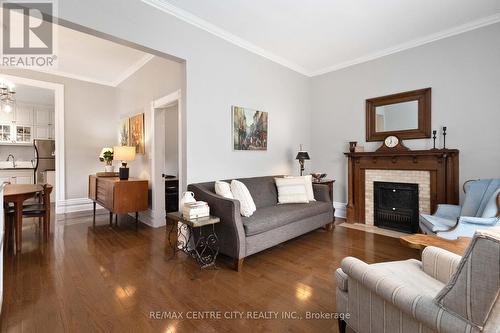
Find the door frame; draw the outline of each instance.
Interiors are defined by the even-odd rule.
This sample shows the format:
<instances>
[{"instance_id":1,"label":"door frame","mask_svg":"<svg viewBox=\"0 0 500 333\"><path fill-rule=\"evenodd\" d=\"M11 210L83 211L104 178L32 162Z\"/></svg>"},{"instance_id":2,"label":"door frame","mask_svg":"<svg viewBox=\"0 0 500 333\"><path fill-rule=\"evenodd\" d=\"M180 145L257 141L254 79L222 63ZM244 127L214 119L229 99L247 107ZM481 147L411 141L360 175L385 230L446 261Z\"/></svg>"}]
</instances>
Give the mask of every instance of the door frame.
<instances>
[{"instance_id":1,"label":"door frame","mask_svg":"<svg viewBox=\"0 0 500 333\"><path fill-rule=\"evenodd\" d=\"M66 201L65 186L65 151L64 116L64 85L62 84L26 78L18 76L0 74L0 76L16 84L28 85L55 91L54 92L54 106L55 112L54 116L55 156L55 174L56 182L55 186L56 190L56 199L55 203L56 213L60 210L59 207Z\"/></svg>"},{"instance_id":2,"label":"door frame","mask_svg":"<svg viewBox=\"0 0 500 333\"><path fill-rule=\"evenodd\" d=\"M161 152L164 152L165 142L157 142L155 128L155 124L158 118L158 112L165 112L163 109L177 103L177 109L178 117L177 121L178 131L178 170L179 190L181 190L185 178L184 169L184 154L182 142L183 135L182 118L182 91L179 89L174 92L155 100L151 102L151 117L150 130L152 134L151 139L151 149L152 153L151 166L151 194L152 198L151 207L151 211L152 223L155 228L166 224L165 215L165 204L164 181L161 175L161 169L160 164L164 164L165 156L161 156Z\"/></svg>"}]
</instances>

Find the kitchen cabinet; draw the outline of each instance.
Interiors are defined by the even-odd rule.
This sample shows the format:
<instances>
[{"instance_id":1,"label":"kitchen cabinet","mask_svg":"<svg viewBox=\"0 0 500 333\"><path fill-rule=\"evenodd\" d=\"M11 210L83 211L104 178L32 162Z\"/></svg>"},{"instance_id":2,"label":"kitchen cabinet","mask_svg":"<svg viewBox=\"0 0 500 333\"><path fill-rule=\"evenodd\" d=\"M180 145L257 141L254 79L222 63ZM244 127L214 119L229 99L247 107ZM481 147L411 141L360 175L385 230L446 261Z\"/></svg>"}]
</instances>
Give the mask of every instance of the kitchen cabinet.
<instances>
[{"instance_id":1,"label":"kitchen cabinet","mask_svg":"<svg viewBox=\"0 0 500 333\"><path fill-rule=\"evenodd\" d=\"M31 145L34 139L54 139L54 108L49 106L24 104L18 103L16 110L10 113L0 112L0 144Z\"/></svg>"},{"instance_id":2,"label":"kitchen cabinet","mask_svg":"<svg viewBox=\"0 0 500 333\"><path fill-rule=\"evenodd\" d=\"M34 138L37 139L52 139L53 137L51 131L51 127L49 126L40 126L36 125L34 128Z\"/></svg>"},{"instance_id":3,"label":"kitchen cabinet","mask_svg":"<svg viewBox=\"0 0 500 333\"><path fill-rule=\"evenodd\" d=\"M5 143L11 143L12 141L12 124L10 123L3 123L5 124L0 124L0 142ZM1 111L0 114L2 113Z\"/></svg>"},{"instance_id":4,"label":"kitchen cabinet","mask_svg":"<svg viewBox=\"0 0 500 333\"><path fill-rule=\"evenodd\" d=\"M18 104L15 111L14 116L13 122L16 124L31 125L33 124L33 107L29 105L19 104Z\"/></svg>"},{"instance_id":5,"label":"kitchen cabinet","mask_svg":"<svg viewBox=\"0 0 500 333\"><path fill-rule=\"evenodd\" d=\"M34 174L33 169L0 169L0 183L4 182L8 182L12 184L34 184Z\"/></svg>"},{"instance_id":6,"label":"kitchen cabinet","mask_svg":"<svg viewBox=\"0 0 500 333\"><path fill-rule=\"evenodd\" d=\"M34 139L54 139L54 130L53 132L54 124L54 109L52 108L39 106L35 106L35 131L34 135L35 135Z\"/></svg>"}]
</instances>

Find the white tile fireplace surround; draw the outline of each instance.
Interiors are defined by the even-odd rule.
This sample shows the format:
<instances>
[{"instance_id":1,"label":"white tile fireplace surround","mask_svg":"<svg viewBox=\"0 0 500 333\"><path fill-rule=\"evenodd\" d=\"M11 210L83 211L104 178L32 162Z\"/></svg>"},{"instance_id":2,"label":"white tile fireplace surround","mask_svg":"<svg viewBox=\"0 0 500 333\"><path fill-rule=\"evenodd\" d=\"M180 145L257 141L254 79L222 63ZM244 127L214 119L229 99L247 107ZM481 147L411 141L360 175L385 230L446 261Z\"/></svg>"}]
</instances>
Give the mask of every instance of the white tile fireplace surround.
<instances>
[{"instance_id":1,"label":"white tile fireplace surround","mask_svg":"<svg viewBox=\"0 0 500 333\"><path fill-rule=\"evenodd\" d=\"M365 223L368 225L374 225L374 182L377 181L389 182L408 183L418 184L419 192L419 209L420 213L430 213L430 171L404 170L388 170L366 169L365 174Z\"/></svg>"}]
</instances>

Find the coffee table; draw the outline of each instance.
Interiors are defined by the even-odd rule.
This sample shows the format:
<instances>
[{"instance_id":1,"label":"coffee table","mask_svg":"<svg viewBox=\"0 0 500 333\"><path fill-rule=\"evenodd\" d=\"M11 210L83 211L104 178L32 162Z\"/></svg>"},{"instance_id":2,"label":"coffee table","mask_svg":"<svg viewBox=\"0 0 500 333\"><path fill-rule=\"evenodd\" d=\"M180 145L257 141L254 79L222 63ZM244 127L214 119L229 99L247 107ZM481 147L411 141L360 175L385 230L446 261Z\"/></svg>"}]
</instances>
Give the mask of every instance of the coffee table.
<instances>
[{"instance_id":1,"label":"coffee table","mask_svg":"<svg viewBox=\"0 0 500 333\"><path fill-rule=\"evenodd\" d=\"M460 237L455 240L450 240L439 237L422 234L411 234L413 235L404 236L400 237L400 242L404 245L408 247L416 249L421 250L428 246L433 246L438 247L462 256L469 244L472 238L466 237Z\"/></svg>"}]
</instances>

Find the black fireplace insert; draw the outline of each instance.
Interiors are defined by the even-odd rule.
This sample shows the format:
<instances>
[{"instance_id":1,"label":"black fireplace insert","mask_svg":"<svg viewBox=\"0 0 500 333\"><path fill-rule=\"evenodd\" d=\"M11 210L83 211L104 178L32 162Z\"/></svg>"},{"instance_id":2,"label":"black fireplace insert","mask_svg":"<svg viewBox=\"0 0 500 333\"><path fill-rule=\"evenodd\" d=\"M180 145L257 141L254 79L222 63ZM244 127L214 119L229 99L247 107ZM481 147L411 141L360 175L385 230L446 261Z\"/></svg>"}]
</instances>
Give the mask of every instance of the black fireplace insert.
<instances>
[{"instance_id":1,"label":"black fireplace insert","mask_svg":"<svg viewBox=\"0 0 500 333\"><path fill-rule=\"evenodd\" d=\"M418 230L419 206L419 195L418 184L386 182L374 182L374 225L380 227L408 233L416 233Z\"/></svg>"}]
</instances>

